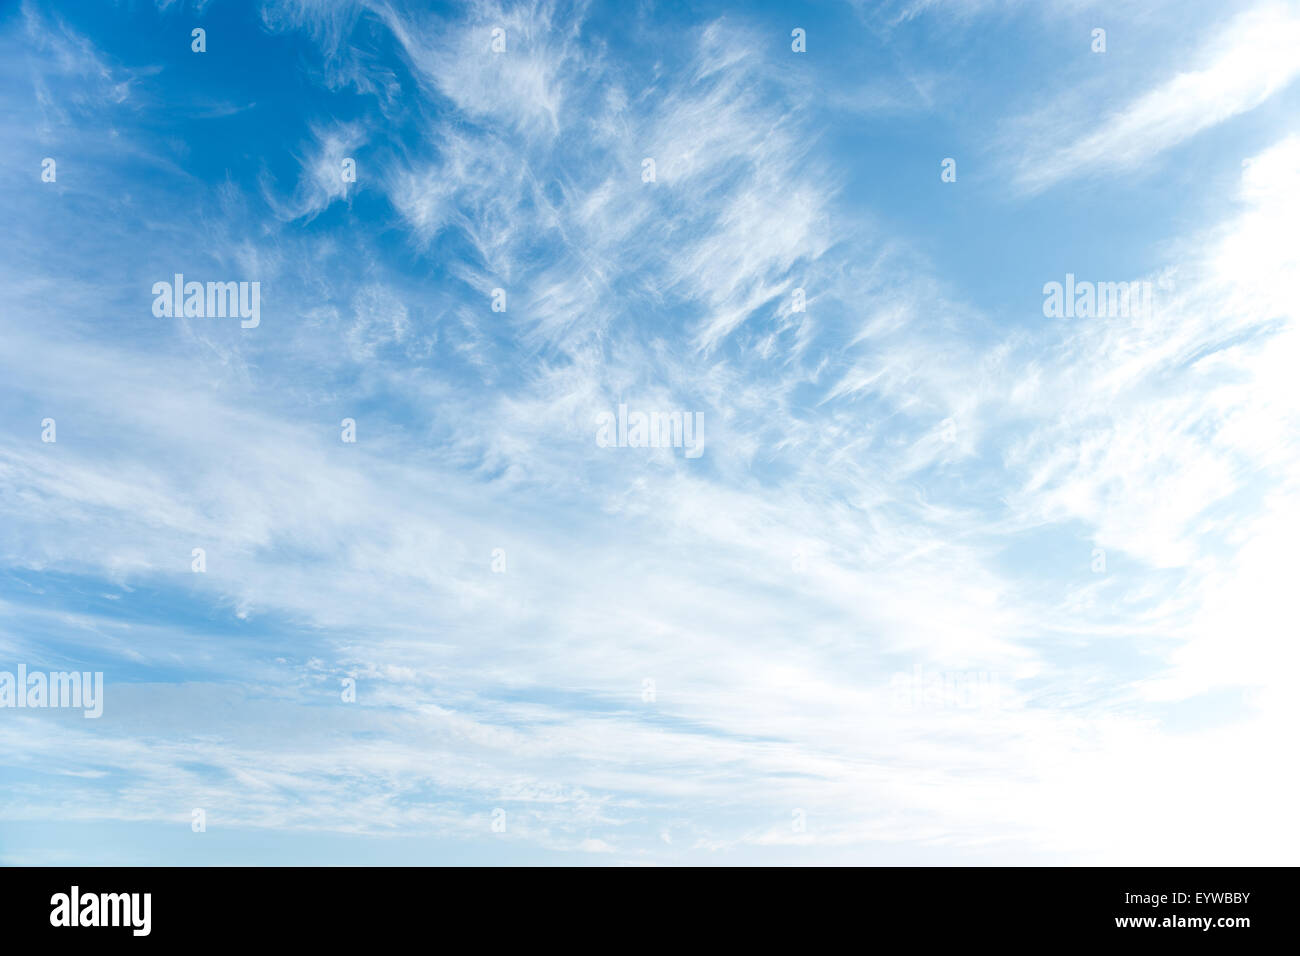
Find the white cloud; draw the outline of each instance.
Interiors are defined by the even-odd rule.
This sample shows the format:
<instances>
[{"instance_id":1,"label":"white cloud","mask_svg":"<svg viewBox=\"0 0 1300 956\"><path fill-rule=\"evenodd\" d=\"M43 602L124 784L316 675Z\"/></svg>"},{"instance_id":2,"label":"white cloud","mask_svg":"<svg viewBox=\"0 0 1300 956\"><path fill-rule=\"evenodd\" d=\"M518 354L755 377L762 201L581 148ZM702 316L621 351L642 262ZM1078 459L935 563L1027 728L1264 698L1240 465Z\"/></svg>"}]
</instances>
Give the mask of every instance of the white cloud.
<instances>
[{"instance_id":1,"label":"white cloud","mask_svg":"<svg viewBox=\"0 0 1300 956\"><path fill-rule=\"evenodd\" d=\"M1292 3L1266 2L1213 29L1187 68L1101 118L1063 109L1058 102L1046 112L1056 119L1033 133L1029 143L1015 143L1015 154L1022 159L1015 173L1018 186L1033 193L1079 175L1131 170L1203 130L1255 108L1289 85L1300 72L1300 60L1294 54L1300 43L1300 16Z\"/></svg>"}]
</instances>

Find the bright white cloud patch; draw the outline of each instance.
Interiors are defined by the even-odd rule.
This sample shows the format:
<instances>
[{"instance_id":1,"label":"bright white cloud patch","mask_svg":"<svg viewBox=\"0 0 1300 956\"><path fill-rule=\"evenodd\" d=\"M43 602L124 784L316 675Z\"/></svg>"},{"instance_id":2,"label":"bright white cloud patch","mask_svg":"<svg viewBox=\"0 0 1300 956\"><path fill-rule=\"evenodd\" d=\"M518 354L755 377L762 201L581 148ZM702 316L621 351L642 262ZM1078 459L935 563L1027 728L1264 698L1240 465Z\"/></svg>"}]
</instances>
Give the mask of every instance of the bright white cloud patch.
<instances>
[{"instance_id":1,"label":"bright white cloud patch","mask_svg":"<svg viewBox=\"0 0 1300 956\"><path fill-rule=\"evenodd\" d=\"M1111 173L1132 170L1201 131L1257 107L1293 82L1300 70L1295 51L1300 44L1300 12L1290 3L1267 2L1245 11L1229 21L1209 23L1200 48L1189 60L1177 60L1178 72L1099 119L1093 111L1054 108L1055 123L1038 133L1027 154L1021 153L1017 181L1025 190L1038 191L1073 176L1101 171Z\"/></svg>"}]
</instances>

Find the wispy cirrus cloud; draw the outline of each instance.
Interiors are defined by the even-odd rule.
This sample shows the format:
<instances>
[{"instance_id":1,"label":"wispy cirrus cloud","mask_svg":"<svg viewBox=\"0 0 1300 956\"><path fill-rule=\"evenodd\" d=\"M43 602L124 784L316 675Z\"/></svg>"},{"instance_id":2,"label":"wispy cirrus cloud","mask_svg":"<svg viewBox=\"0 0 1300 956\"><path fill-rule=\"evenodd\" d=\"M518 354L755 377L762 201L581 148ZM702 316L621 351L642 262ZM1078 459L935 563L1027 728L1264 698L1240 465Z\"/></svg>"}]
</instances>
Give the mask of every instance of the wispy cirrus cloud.
<instances>
[{"instance_id":1,"label":"wispy cirrus cloud","mask_svg":"<svg viewBox=\"0 0 1300 956\"><path fill-rule=\"evenodd\" d=\"M1210 27L1199 50L1188 58L1187 67L1098 118L1072 108L1062 110L1059 103L1046 109L1036 126L1028 131L1028 147L1017 141L1015 181L1020 188L1033 194L1075 176L1130 171L1204 130L1257 107L1294 81L1300 69L1293 51L1300 42L1300 16L1292 4L1267 1Z\"/></svg>"}]
</instances>

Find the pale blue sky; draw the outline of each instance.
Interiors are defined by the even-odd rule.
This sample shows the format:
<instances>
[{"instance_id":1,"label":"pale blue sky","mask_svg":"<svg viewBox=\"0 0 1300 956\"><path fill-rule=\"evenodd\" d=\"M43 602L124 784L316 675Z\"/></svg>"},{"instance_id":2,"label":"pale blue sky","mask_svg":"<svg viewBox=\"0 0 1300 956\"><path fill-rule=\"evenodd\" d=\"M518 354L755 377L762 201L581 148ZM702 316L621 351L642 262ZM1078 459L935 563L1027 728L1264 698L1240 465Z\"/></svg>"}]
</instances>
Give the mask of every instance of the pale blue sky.
<instances>
[{"instance_id":1,"label":"pale blue sky","mask_svg":"<svg viewBox=\"0 0 1300 956\"><path fill-rule=\"evenodd\" d=\"M1300 198L1300 5L1293 2L922 0L815 4L8 3L0 14L0 281L0 669L103 671L105 713L0 709L0 863L1294 863L1295 618L1291 579L1297 527L1296 279ZM153 315L153 283L187 280L260 282L260 321ZM596 421L618 409L701 414L704 450L599 446ZM1152 283L1153 314L1045 318L1043 285L1079 280Z\"/></svg>"}]
</instances>

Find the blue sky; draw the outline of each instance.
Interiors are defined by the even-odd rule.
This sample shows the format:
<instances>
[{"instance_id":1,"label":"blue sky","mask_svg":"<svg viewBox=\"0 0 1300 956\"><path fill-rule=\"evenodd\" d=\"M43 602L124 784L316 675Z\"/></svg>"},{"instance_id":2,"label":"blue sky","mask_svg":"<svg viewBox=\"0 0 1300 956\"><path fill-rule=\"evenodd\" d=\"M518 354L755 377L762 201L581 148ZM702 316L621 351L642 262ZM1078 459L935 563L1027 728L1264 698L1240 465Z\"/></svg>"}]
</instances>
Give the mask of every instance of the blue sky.
<instances>
[{"instance_id":1,"label":"blue sky","mask_svg":"<svg viewBox=\"0 0 1300 956\"><path fill-rule=\"evenodd\" d=\"M1295 381L1300 152L1300 7L1290 2L923 0L809 4L6 3L0 16L0 209L0 671L103 671L105 712L0 709L0 863L550 863L554 864L991 863L1248 864L1294 862L1295 608L1291 600L1300 477ZM260 320L154 315L153 284L195 280L260 283ZM597 442L597 421L619 409L701 416L703 452ZM1046 317L1045 284L1078 281L1150 283L1155 306L1143 314Z\"/></svg>"}]
</instances>

